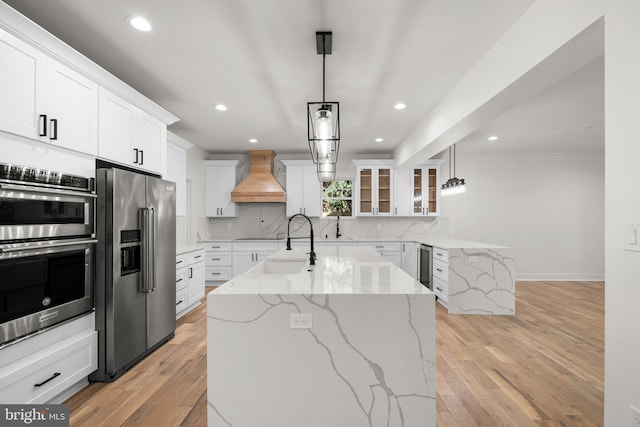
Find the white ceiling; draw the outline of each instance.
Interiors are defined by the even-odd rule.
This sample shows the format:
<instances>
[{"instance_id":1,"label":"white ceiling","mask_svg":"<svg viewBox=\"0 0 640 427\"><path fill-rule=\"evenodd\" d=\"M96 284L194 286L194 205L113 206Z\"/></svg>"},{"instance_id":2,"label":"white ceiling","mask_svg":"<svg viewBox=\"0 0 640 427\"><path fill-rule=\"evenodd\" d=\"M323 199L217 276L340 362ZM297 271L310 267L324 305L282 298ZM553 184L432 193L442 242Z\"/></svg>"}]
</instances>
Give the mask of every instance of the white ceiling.
<instances>
[{"instance_id":1,"label":"white ceiling","mask_svg":"<svg viewBox=\"0 0 640 427\"><path fill-rule=\"evenodd\" d=\"M181 119L170 130L212 153L236 153L251 149L273 149L279 153L304 153L308 151L306 140L306 102L322 100L322 57L315 53L315 31L333 30L333 54L326 58L326 98L341 103L341 154L390 153L428 112L521 15L534 0L244 0L4 0L6 2ZM483 138L485 133L501 133L501 147L516 140L544 143L544 147L557 148L558 138L567 144L568 124L594 126L595 135L603 120L591 103L602 103L602 86L586 81L599 78L586 71L577 82L568 81L498 119L468 139ZM126 15L144 14L154 27L150 33L140 33L125 24ZM221 114L212 107L219 102L227 105L229 110ZM591 149L596 139L576 137ZM392 108L400 100L408 106L400 112ZM249 144L249 138L259 138L259 144ZM383 143L373 142L376 137L385 138ZM553 113L552 109L559 109L567 115Z\"/></svg>"}]
</instances>

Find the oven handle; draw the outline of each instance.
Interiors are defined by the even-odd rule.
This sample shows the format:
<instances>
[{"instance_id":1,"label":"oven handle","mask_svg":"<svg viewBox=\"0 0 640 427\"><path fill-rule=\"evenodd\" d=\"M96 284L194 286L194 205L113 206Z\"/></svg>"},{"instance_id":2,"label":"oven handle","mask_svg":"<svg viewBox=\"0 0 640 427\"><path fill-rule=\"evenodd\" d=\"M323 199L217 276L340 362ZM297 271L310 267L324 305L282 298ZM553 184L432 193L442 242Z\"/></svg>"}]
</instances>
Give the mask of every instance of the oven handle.
<instances>
[{"instance_id":1,"label":"oven handle","mask_svg":"<svg viewBox=\"0 0 640 427\"><path fill-rule=\"evenodd\" d=\"M18 244L5 247L0 247L0 259L4 258L5 253L8 257L17 258L31 256L47 253L51 253L51 250L73 246L85 246L89 244L95 244L99 241L95 239L85 239L87 240L57 241L48 244L28 243ZM13 254L23 252L25 254Z\"/></svg>"},{"instance_id":2,"label":"oven handle","mask_svg":"<svg viewBox=\"0 0 640 427\"><path fill-rule=\"evenodd\" d=\"M71 196L84 197L97 198L97 195L93 193L88 193L81 191L75 191L63 190L52 188L44 188L11 184L2 183L0 186L0 190L12 190L28 192L39 193L44 193L52 195L67 195Z\"/></svg>"}]
</instances>

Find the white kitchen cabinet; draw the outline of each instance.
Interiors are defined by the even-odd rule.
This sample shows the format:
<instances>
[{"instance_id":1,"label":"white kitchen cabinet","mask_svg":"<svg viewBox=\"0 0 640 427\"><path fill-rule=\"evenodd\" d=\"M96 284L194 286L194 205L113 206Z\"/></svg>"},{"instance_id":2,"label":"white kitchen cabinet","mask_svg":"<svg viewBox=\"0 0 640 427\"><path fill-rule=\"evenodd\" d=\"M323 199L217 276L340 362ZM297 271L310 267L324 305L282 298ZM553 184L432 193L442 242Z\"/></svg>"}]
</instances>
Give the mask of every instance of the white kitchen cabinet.
<instances>
[{"instance_id":1,"label":"white kitchen cabinet","mask_svg":"<svg viewBox=\"0 0 640 427\"><path fill-rule=\"evenodd\" d=\"M319 217L321 214L321 195L322 187L317 175L317 166L310 160L281 160L286 167L286 215L289 217L295 214L301 213L311 217Z\"/></svg>"},{"instance_id":2,"label":"white kitchen cabinet","mask_svg":"<svg viewBox=\"0 0 640 427\"><path fill-rule=\"evenodd\" d=\"M218 285L229 280L233 277L233 259L232 246L231 242L214 242L202 242L198 245L205 250L205 283L212 285Z\"/></svg>"},{"instance_id":3,"label":"white kitchen cabinet","mask_svg":"<svg viewBox=\"0 0 640 427\"><path fill-rule=\"evenodd\" d=\"M205 175L205 217L238 217L238 207L236 203L231 201L231 192L237 185L239 181L238 167L239 161L235 160L212 160L203 162Z\"/></svg>"},{"instance_id":4,"label":"white kitchen cabinet","mask_svg":"<svg viewBox=\"0 0 640 427\"><path fill-rule=\"evenodd\" d=\"M235 242L232 244L233 250L233 276L244 273L260 262L264 261L269 256L278 250L278 242Z\"/></svg>"},{"instance_id":5,"label":"white kitchen cabinet","mask_svg":"<svg viewBox=\"0 0 640 427\"><path fill-rule=\"evenodd\" d=\"M200 301L205 294L205 250L201 249L196 250L176 255L176 318L180 317L192 310L200 304Z\"/></svg>"},{"instance_id":6,"label":"white kitchen cabinet","mask_svg":"<svg viewBox=\"0 0 640 427\"><path fill-rule=\"evenodd\" d=\"M163 174L165 170L166 154L166 125L125 100L103 88L99 89L99 118L98 151L99 157L124 164L128 166Z\"/></svg>"},{"instance_id":7,"label":"white kitchen cabinet","mask_svg":"<svg viewBox=\"0 0 640 427\"><path fill-rule=\"evenodd\" d=\"M419 245L415 242L401 242L402 250L402 262L401 260L402 269L410 275L416 280L418 280L419 251Z\"/></svg>"},{"instance_id":8,"label":"white kitchen cabinet","mask_svg":"<svg viewBox=\"0 0 640 427\"><path fill-rule=\"evenodd\" d=\"M383 256L398 266L398 267L402 267L401 242L378 242L368 241L364 242L362 241L358 243L358 246L367 247L372 247Z\"/></svg>"},{"instance_id":9,"label":"white kitchen cabinet","mask_svg":"<svg viewBox=\"0 0 640 427\"><path fill-rule=\"evenodd\" d=\"M28 404L61 403L86 384L88 375L97 369L97 337L93 312L53 327L15 343L0 350L0 402L7 404Z\"/></svg>"},{"instance_id":10,"label":"white kitchen cabinet","mask_svg":"<svg viewBox=\"0 0 640 427\"><path fill-rule=\"evenodd\" d=\"M194 145L174 134L168 131L167 136L167 163L165 179L176 183L176 216L187 216L187 211L186 182L187 180L187 151Z\"/></svg>"},{"instance_id":11,"label":"white kitchen cabinet","mask_svg":"<svg viewBox=\"0 0 640 427\"><path fill-rule=\"evenodd\" d=\"M411 206L411 216L435 216L439 215L440 209L440 165L425 166L427 165L412 169L412 178L410 194Z\"/></svg>"},{"instance_id":12,"label":"white kitchen cabinet","mask_svg":"<svg viewBox=\"0 0 640 427\"><path fill-rule=\"evenodd\" d=\"M394 203L394 216L410 216L411 214L412 203L411 194L411 170L394 170L394 183L393 187L394 191L393 197Z\"/></svg>"},{"instance_id":13,"label":"white kitchen cabinet","mask_svg":"<svg viewBox=\"0 0 640 427\"><path fill-rule=\"evenodd\" d=\"M448 267L449 263L448 256L448 250L436 247L433 247L433 256L432 254L433 265L432 269L433 273L432 277L433 285L433 291L440 303L446 307L448 304L448 279L449 271Z\"/></svg>"},{"instance_id":14,"label":"white kitchen cabinet","mask_svg":"<svg viewBox=\"0 0 640 427\"><path fill-rule=\"evenodd\" d=\"M355 216L392 216L394 211L393 207L393 160L352 160L356 167L356 184L355 188L356 206Z\"/></svg>"},{"instance_id":15,"label":"white kitchen cabinet","mask_svg":"<svg viewBox=\"0 0 640 427\"><path fill-rule=\"evenodd\" d=\"M0 99L0 130L95 156L97 153L98 85L84 76L52 59L28 44L0 29L0 91L3 95Z\"/></svg>"}]
</instances>

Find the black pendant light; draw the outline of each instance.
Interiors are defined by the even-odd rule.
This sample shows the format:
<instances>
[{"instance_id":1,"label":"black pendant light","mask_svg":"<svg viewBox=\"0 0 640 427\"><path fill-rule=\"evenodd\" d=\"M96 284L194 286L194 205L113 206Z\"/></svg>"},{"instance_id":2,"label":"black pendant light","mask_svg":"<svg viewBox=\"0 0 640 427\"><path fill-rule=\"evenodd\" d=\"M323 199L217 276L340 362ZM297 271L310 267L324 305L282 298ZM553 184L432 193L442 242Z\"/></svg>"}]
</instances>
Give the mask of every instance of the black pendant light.
<instances>
[{"instance_id":1,"label":"black pendant light","mask_svg":"<svg viewBox=\"0 0 640 427\"><path fill-rule=\"evenodd\" d=\"M308 141L312 159L314 163L318 164L318 176L321 181L329 181L335 179L335 172L338 155L340 139L339 110L339 102L329 102L325 100L325 56L332 53L332 32L322 31L324 32L316 32L316 41L317 53L323 57L322 102L307 102L308 130ZM333 165L331 166L319 166L321 165ZM329 171L333 171L332 175Z\"/></svg>"},{"instance_id":2,"label":"black pendant light","mask_svg":"<svg viewBox=\"0 0 640 427\"><path fill-rule=\"evenodd\" d=\"M441 190L441 195L446 196L464 193L466 192L466 184L464 179L460 179L455 176L455 144L449 147L449 178L446 183L442 185ZM451 167L453 162L453 168Z\"/></svg>"}]
</instances>

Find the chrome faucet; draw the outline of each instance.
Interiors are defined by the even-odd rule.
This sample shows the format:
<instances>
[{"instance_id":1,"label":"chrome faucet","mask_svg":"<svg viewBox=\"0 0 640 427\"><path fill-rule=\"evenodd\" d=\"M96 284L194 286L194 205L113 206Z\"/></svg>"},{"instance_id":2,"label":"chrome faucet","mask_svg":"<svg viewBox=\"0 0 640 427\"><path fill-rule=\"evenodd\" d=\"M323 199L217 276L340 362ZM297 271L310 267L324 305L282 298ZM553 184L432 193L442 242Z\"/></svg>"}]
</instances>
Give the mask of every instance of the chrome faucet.
<instances>
[{"instance_id":1,"label":"chrome faucet","mask_svg":"<svg viewBox=\"0 0 640 427\"><path fill-rule=\"evenodd\" d=\"M316 255L314 251L314 236L312 223L309 217L303 214L295 214L288 219L287 233L287 243L286 250L291 250L291 241L292 237L290 237L290 224L293 219L298 216L303 217L309 222L310 228L310 237L309 235L310 243L310 265L315 265ZM304 237L293 237L293 239L299 239Z\"/></svg>"},{"instance_id":2,"label":"chrome faucet","mask_svg":"<svg viewBox=\"0 0 640 427\"><path fill-rule=\"evenodd\" d=\"M336 239L340 238L343 235L340 233L339 224L340 216L337 216L336 229Z\"/></svg>"}]
</instances>

